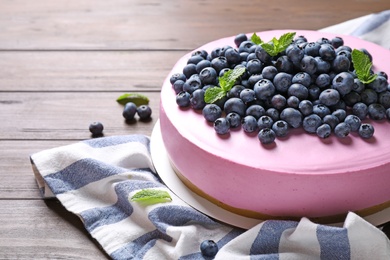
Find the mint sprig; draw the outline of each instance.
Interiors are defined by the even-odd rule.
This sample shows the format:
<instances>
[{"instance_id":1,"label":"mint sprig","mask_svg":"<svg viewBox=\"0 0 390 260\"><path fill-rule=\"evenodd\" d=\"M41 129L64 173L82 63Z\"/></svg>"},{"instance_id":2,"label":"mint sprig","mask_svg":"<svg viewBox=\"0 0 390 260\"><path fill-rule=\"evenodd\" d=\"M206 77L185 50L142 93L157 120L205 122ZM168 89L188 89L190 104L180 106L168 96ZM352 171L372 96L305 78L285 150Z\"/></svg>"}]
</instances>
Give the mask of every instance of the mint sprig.
<instances>
[{"instance_id":1,"label":"mint sprig","mask_svg":"<svg viewBox=\"0 0 390 260\"><path fill-rule=\"evenodd\" d=\"M232 70L230 70L225 73L222 77L219 77L219 87L216 87L208 88L205 93L204 101L207 103L214 103L225 96L230 90L234 85L239 77L241 77L245 71L245 67L241 66L237 66Z\"/></svg>"},{"instance_id":2,"label":"mint sprig","mask_svg":"<svg viewBox=\"0 0 390 260\"><path fill-rule=\"evenodd\" d=\"M136 193L131 197L131 201L139 202L150 205L152 204L161 203L172 201L172 199L170 195L167 191L154 189L144 189Z\"/></svg>"},{"instance_id":3,"label":"mint sprig","mask_svg":"<svg viewBox=\"0 0 390 260\"><path fill-rule=\"evenodd\" d=\"M149 101L149 98L144 95L136 93L125 93L118 97L116 100L119 104L124 105L129 102L133 102L136 106L147 105L148 105Z\"/></svg>"},{"instance_id":4,"label":"mint sprig","mask_svg":"<svg viewBox=\"0 0 390 260\"><path fill-rule=\"evenodd\" d=\"M256 44L261 46L270 56L275 56L286 49L292 42L296 34L295 32L289 32L280 36L280 38L278 39L274 37L270 42L266 43L261 40L259 36L257 36L255 32L250 39Z\"/></svg>"},{"instance_id":5,"label":"mint sprig","mask_svg":"<svg viewBox=\"0 0 390 260\"><path fill-rule=\"evenodd\" d=\"M357 76L360 81L365 84L368 84L375 80L377 76L377 74L371 74L372 63L367 55L362 51L355 49L351 52L352 60L355 70Z\"/></svg>"},{"instance_id":6,"label":"mint sprig","mask_svg":"<svg viewBox=\"0 0 390 260\"><path fill-rule=\"evenodd\" d=\"M257 45L259 45L263 43L264 43L259 36L255 33L253 33L253 35L251 37L251 41Z\"/></svg>"}]
</instances>

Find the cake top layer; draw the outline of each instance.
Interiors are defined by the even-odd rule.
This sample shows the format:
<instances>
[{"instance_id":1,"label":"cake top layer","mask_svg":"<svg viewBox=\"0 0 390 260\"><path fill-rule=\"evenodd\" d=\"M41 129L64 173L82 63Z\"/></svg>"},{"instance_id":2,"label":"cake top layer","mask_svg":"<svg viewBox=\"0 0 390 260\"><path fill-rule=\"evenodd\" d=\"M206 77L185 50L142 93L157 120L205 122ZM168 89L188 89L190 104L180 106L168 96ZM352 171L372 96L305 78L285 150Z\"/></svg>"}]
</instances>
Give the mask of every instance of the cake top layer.
<instances>
[{"instance_id":1,"label":"cake top layer","mask_svg":"<svg viewBox=\"0 0 390 260\"><path fill-rule=\"evenodd\" d=\"M162 107L179 132L188 140L209 153L218 155L229 161L255 168L259 168L275 172L285 173L314 174L330 174L340 172L346 172L367 169L390 163L390 140L387 136L390 132L390 124L387 120L375 121L367 118L362 122L368 122L374 126L375 130L374 136L369 139L362 139L355 132L344 138L339 138L333 135L325 139L321 139L315 135L309 134L301 128L291 130L287 137L277 139L275 143L268 145L262 145L257 138L257 134L248 134L241 130L230 130L230 134L222 136L216 134L211 124L205 120L201 112L190 109L183 109L178 107L175 100L176 95L167 77L162 90ZM298 35L304 35L309 41L315 41L323 37L331 39L336 36L342 37L345 45L358 49L363 48L367 49L373 58L373 71L390 71L390 51L371 43L349 36L310 31L294 30L277 30L257 33L264 41L268 41L285 33L294 31ZM234 37L230 37L211 42L197 49L211 52L214 48L229 45L234 46ZM174 67L169 75L176 73L181 73L193 51L181 58Z\"/></svg>"}]
</instances>

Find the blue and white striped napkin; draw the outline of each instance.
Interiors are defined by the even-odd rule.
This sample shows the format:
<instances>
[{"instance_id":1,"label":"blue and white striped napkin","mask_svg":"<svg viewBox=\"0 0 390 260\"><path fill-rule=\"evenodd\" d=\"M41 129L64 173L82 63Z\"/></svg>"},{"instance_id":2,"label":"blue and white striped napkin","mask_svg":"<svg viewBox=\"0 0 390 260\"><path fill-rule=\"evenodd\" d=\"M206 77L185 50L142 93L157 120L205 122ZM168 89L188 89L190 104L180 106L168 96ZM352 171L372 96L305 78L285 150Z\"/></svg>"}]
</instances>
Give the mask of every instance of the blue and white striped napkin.
<instances>
[{"instance_id":1,"label":"blue and white striped napkin","mask_svg":"<svg viewBox=\"0 0 390 260\"><path fill-rule=\"evenodd\" d=\"M343 227L339 227L315 224L306 218L296 221L269 220L261 223L248 230L239 229L216 221L189 206L162 184L153 166L150 153L150 138L143 135L129 135L98 138L39 152L30 157L38 185L45 197L54 196L63 204L66 209L80 217L89 233L97 240L105 251L114 259L206 259L201 255L199 246L202 241L210 239L218 243L219 251L214 259L390 259L390 242L383 232L355 214L349 212ZM346 32L368 40L373 40L378 44L390 48L390 10L377 14L373 14L324 29L328 32ZM147 205L131 201L129 197L143 189L154 189L165 190L173 197L170 202Z\"/></svg>"}]
</instances>

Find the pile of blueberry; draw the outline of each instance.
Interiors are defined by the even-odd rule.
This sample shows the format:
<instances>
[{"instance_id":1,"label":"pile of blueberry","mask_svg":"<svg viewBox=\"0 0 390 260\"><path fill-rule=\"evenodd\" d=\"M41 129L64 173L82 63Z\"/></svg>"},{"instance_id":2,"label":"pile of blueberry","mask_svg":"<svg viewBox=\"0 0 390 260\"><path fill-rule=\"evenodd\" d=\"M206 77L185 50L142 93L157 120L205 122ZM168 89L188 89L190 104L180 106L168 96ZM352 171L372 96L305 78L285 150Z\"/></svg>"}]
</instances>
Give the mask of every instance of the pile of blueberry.
<instances>
[{"instance_id":1,"label":"pile of blueberry","mask_svg":"<svg viewBox=\"0 0 390 260\"><path fill-rule=\"evenodd\" d=\"M373 126L363 120L367 118L378 120L390 118L390 88L387 73L380 71L372 83L365 84L357 77L351 57L352 49L345 45L341 37L319 39L315 42L310 42L303 36L296 37L288 47L276 56L269 55L261 45L257 45L244 34L238 34L234 40L235 46L225 46L213 49L209 54L206 50L199 50L192 54L182 72L171 76L170 81L177 95L176 100L179 107L191 107L196 110L201 110L206 120L213 123L215 131L219 134L227 134L231 129L241 127L246 133L256 132L261 143L265 144L274 142L275 138L286 136L291 128L301 127L309 133L316 134L322 138L327 138L333 133L338 137L343 138L355 131L363 138L371 138L375 132ZM220 79L226 72L238 67L245 67L245 72L226 94L214 103L208 104L204 101L206 89L218 87ZM372 57L366 49L361 49L368 57L372 62Z\"/></svg>"}]
</instances>

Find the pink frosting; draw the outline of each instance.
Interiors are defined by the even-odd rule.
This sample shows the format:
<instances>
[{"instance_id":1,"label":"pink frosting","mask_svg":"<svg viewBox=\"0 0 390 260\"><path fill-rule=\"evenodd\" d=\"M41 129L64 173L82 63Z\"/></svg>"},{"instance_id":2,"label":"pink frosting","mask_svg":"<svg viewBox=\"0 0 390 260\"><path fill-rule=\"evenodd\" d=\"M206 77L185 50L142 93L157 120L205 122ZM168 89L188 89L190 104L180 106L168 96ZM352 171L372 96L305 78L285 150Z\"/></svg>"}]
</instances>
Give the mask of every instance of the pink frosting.
<instances>
[{"instance_id":1,"label":"pink frosting","mask_svg":"<svg viewBox=\"0 0 390 260\"><path fill-rule=\"evenodd\" d=\"M272 145L261 145L256 134L248 135L242 129L231 131L228 136L222 137L216 134L211 124L204 119L201 113L190 109L180 109L175 102L175 94L169 81L170 75L180 72L192 53L188 53L179 60L170 73L164 83L161 94L160 120L162 137L168 153L174 165L188 180L210 196L230 206L275 216L298 216L317 217L333 215L367 208L390 200L390 123L386 120L380 121L366 120L374 125L375 133L373 138L366 140L354 133L343 139L332 136L327 139L321 139L298 128L291 131L287 138L278 138ZM341 35L346 45L355 48L365 48L373 55L374 69L390 72L390 52L374 44L350 36ZM311 31L280 30L256 33L264 40L268 41L287 32L295 31L299 35L303 35L310 41L315 41L321 37L332 38L336 35ZM234 36L212 42L201 47L209 52L216 47L228 45L234 46Z\"/></svg>"}]
</instances>

